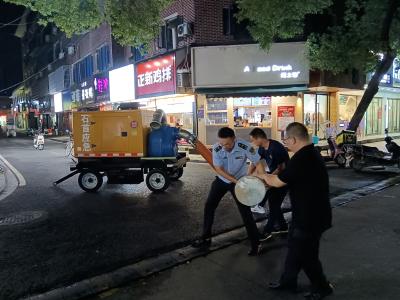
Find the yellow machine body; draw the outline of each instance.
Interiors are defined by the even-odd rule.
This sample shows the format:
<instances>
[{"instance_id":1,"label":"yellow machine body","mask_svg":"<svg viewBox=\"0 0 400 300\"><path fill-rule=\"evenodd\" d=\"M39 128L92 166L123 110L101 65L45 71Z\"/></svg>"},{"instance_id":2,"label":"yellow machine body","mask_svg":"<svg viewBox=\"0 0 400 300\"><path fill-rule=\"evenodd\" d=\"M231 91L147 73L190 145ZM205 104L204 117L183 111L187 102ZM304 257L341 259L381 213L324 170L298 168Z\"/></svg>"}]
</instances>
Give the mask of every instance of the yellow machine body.
<instances>
[{"instance_id":1,"label":"yellow machine body","mask_svg":"<svg viewBox=\"0 0 400 300\"><path fill-rule=\"evenodd\" d=\"M153 111L137 110L131 110L129 111L107 111L85 112L73 112L73 119L74 152L76 157L141 157L146 156L147 138L153 114Z\"/></svg>"}]
</instances>

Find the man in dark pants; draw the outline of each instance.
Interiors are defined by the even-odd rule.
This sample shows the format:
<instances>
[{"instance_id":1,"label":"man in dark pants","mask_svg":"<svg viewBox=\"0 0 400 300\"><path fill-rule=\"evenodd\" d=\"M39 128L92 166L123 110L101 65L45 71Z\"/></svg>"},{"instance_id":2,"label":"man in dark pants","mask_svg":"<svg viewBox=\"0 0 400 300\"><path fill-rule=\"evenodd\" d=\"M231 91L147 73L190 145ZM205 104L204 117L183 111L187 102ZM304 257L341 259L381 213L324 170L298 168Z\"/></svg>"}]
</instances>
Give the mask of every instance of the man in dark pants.
<instances>
[{"instance_id":1,"label":"man in dark pants","mask_svg":"<svg viewBox=\"0 0 400 300\"><path fill-rule=\"evenodd\" d=\"M253 144L258 147L258 152L261 158L265 160L269 169L267 173L276 175L280 174L286 166L289 160L289 156L287 151L283 145L279 142L271 139L268 139L266 134L261 128L254 128L250 133L250 139ZM259 212L261 207L265 211L263 207L268 199L269 206L269 214L267 223L264 229L263 236L261 240L265 241L271 238L273 233L287 233L288 227L282 212L281 206L287 193L287 187L286 186L278 188L271 187L268 191L264 199L259 206L252 208L252 212ZM253 173L255 169L255 166L251 165L249 169L249 174Z\"/></svg>"},{"instance_id":2,"label":"man in dark pants","mask_svg":"<svg viewBox=\"0 0 400 300\"><path fill-rule=\"evenodd\" d=\"M311 292L305 295L306 299L319 300L333 292L332 287L325 277L319 257L319 246L322 233L331 227L332 217L331 208L329 200L329 179L325 164L320 154L311 142L307 129L303 124L295 122L288 125L284 142L288 149L295 153L289 162L286 169L278 175L266 174L262 176L268 185L274 187L282 187L288 184L292 207L292 221L288 238L288 251L284 271L278 283L269 284L271 289L296 291L297 287L297 278L299 273L302 269L311 281L312 287Z\"/></svg>"},{"instance_id":3,"label":"man in dark pants","mask_svg":"<svg viewBox=\"0 0 400 300\"><path fill-rule=\"evenodd\" d=\"M242 204L237 200L234 191L235 185L239 179L247 174L247 159L257 166L258 171L262 170L263 166L260 162L260 157L254 148L248 142L236 138L234 132L231 128L225 127L218 130L218 138L219 142L213 146L213 163L215 170L218 175L212 184L206 203L204 211L204 224L202 238L194 243L192 247L201 248L208 248L211 244L212 227L214 219L215 211L224 195L229 191L234 198L247 231L248 236L251 242L251 249L248 254L251 255L258 255L260 251L260 236L255 222L249 207Z\"/></svg>"}]
</instances>

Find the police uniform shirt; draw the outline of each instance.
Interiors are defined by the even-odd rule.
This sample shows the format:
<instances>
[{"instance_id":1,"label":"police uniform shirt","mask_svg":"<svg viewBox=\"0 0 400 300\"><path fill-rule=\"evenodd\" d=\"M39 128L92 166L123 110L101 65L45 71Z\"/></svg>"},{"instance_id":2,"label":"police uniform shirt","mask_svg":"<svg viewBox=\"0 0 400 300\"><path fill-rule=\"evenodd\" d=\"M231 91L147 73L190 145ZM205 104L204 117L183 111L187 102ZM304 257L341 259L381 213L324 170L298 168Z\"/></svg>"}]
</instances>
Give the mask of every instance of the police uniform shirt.
<instances>
[{"instance_id":1,"label":"police uniform shirt","mask_svg":"<svg viewBox=\"0 0 400 300\"><path fill-rule=\"evenodd\" d=\"M257 164L261 158L254 147L246 141L241 139L236 139L234 147L230 152L226 151L220 144L216 143L213 147L213 162L214 166L223 168L223 170L237 179L247 175L248 166L246 162L248 158L253 164ZM230 181L222 176L218 175L221 180L227 183L231 183Z\"/></svg>"}]
</instances>

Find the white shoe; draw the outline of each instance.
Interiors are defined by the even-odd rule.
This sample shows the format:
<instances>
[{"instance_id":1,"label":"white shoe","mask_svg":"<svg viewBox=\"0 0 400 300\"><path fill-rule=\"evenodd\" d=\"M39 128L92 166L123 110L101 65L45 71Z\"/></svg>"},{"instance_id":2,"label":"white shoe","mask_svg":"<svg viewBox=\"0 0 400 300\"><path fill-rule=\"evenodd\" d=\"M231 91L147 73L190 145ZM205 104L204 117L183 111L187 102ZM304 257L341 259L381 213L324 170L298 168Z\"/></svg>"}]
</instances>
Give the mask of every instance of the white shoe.
<instances>
[{"instance_id":1,"label":"white shoe","mask_svg":"<svg viewBox=\"0 0 400 300\"><path fill-rule=\"evenodd\" d=\"M252 213L265 214L266 212L265 208L259 205L258 205L251 207L251 209Z\"/></svg>"}]
</instances>

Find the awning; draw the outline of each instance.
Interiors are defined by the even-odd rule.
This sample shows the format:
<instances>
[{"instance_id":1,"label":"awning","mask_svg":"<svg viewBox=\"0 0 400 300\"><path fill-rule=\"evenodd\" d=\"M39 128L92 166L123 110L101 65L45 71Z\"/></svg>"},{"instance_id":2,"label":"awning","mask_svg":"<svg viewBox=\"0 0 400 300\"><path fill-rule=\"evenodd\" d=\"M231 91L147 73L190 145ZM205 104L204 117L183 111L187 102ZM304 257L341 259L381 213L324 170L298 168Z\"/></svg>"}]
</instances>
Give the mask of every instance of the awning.
<instances>
[{"instance_id":1,"label":"awning","mask_svg":"<svg viewBox=\"0 0 400 300\"><path fill-rule=\"evenodd\" d=\"M206 94L211 96L215 95L216 96L248 96L263 95L265 96L280 95L284 96L289 95L297 95L298 92L305 92L309 90L306 85L299 85L295 86L285 86L263 87L252 87L230 88L198 88L194 91L199 94Z\"/></svg>"}]
</instances>

